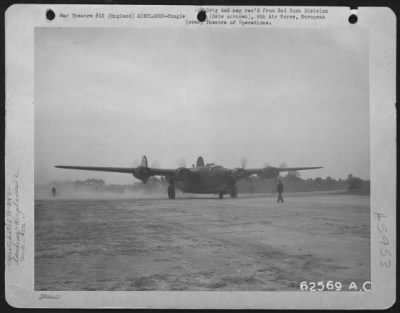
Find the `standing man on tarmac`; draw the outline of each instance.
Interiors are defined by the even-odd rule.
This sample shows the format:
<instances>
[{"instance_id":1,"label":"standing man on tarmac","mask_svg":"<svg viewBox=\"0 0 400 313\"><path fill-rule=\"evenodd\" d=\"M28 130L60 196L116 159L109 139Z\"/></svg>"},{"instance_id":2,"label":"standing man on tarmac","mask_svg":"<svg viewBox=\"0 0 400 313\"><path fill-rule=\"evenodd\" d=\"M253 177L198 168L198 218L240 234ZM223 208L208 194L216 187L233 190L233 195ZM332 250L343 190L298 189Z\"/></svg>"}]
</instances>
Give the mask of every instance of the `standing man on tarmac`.
<instances>
[{"instance_id":1,"label":"standing man on tarmac","mask_svg":"<svg viewBox=\"0 0 400 313\"><path fill-rule=\"evenodd\" d=\"M280 202L282 202L283 204L284 200L282 196L283 190L283 185L281 180L279 180L277 186L278 197L277 200L278 204Z\"/></svg>"}]
</instances>

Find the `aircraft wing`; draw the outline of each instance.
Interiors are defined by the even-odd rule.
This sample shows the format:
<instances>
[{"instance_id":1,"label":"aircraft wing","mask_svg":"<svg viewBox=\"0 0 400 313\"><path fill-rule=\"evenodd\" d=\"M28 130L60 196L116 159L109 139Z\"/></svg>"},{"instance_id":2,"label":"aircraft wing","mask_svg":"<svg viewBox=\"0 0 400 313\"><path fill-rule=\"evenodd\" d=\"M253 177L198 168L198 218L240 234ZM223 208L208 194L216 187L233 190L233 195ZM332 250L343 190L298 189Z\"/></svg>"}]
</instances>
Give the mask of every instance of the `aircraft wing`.
<instances>
[{"instance_id":1,"label":"aircraft wing","mask_svg":"<svg viewBox=\"0 0 400 313\"><path fill-rule=\"evenodd\" d=\"M176 169L166 169L154 168L150 168L151 174L154 176L167 176L174 175L176 173Z\"/></svg>"},{"instance_id":2,"label":"aircraft wing","mask_svg":"<svg viewBox=\"0 0 400 313\"><path fill-rule=\"evenodd\" d=\"M68 169L80 170L95 171L110 172L123 173L127 173L132 174L134 169L135 168L129 168L109 167L99 167L79 166L71 166L58 165L54 166L57 168Z\"/></svg>"},{"instance_id":3,"label":"aircraft wing","mask_svg":"<svg viewBox=\"0 0 400 313\"><path fill-rule=\"evenodd\" d=\"M306 170L317 169L324 168L319 166L320 167L302 167L286 168L278 168L279 172L292 171Z\"/></svg>"},{"instance_id":4,"label":"aircraft wing","mask_svg":"<svg viewBox=\"0 0 400 313\"><path fill-rule=\"evenodd\" d=\"M72 166L56 165L55 167L57 168L68 169L80 170L95 171L110 172L121 173L133 174L136 168L132 167L131 168L111 167L103 167L81 166ZM152 176L163 176L172 175L175 173L175 169L165 169L149 168L151 177Z\"/></svg>"},{"instance_id":5,"label":"aircraft wing","mask_svg":"<svg viewBox=\"0 0 400 313\"><path fill-rule=\"evenodd\" d=\"M248 177L255 174L262 177L267 178L274 178L278 176L280 172L286 172L304 170L320 169L321 168L320 166L316 167L302 167L284 168L280 168L268 166L264 168L243 169L243 173L239 176L240 178L247 177Z\"/></svg>"}]
</instances>

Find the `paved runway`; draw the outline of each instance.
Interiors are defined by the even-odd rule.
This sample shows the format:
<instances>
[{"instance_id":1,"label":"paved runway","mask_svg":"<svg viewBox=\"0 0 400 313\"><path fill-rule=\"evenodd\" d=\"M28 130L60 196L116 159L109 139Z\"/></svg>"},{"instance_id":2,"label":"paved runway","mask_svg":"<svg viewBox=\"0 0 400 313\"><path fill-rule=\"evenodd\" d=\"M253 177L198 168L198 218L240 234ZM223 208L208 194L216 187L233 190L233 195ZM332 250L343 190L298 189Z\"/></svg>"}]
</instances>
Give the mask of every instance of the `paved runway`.
<instances>
[{"instance_id":1,"label":"paved runway","mask_svg":"<svg viewBox=\"0 0 400 313\"><path fill-rule=\"evenodd\" d=\"M204 197L189 197L167 201L163 195L157 198L92 200L88 199L70 200L35 200L35 290L236 290L240 291L271 290L298 290L301 281L339 281L345 285L352 281L359 283L370 280L370 208L368 196L341 195L286 195L284 204L277 204L271 196L257 197L243 196L236 199L218 199L214 196Z\"/></svg>"}]
</instances>

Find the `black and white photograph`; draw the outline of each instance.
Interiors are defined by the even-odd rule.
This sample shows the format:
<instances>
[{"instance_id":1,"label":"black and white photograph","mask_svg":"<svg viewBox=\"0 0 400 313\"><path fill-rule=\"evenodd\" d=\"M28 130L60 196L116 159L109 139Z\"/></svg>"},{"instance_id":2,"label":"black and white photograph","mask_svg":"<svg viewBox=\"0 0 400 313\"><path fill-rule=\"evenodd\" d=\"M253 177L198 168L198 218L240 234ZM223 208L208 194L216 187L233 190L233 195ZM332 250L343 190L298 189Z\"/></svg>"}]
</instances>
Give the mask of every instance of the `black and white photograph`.
<instances>
[{"instance_id":1,"label":"black and white photograph","mask_svg":"<svg viewBox=\"0 0 400 313\"><path fill-rule=\"evenodd\" d=\"M380 267L392 267L393 244L385 215L374 208L372 163L376 141L371 93L376 93L371 74L371 39L369 29L347 22L337 27L219 26L219 11L240 21L246 11L223 8L204 10L205 22L197 15L183 27L135 26L96 27L84 24L81 20L103 18L102 13L75 14L76 25L60 26L49 21L32 29L33 86L32 113L32 155L30 160L34 175L31 182L33 219L31 225L18 230L17 239L31 231L34 245L17 249L19 254L32 255L32 285L40 300L57 302L64 292L107 291L154 292L272 292L340 292L369 293L373 287L374 250L372 232L381 231ZM306 16L330 16L322 9L295 11L270 9L264 14L276 12L281 21L291 12L302 19L312 19ZM21 197L19 183L24 173L19 168L11 175L14 182L8 193L9 208ZM154 18L129 9L120 19ZM58 23L72 16L60 11L54 13ZM10 249L9 264L22 259ZM19 206L15 204L18 218L25 218Z\"/></svg>"},{"instance_id":2,"label":"black and white photograph","mask_svg":"<svg viewBox=\"0 0 400 313\"><path fill-rule=\"evenodd\" d=\"M367 33L362 31L266 30L185 30L145 29L37 28L35 37L35 290L298 290L302 281L331 280L346 285L353 281L360 285L370 280L369 128Z\"/></svg>"}]
</instances>

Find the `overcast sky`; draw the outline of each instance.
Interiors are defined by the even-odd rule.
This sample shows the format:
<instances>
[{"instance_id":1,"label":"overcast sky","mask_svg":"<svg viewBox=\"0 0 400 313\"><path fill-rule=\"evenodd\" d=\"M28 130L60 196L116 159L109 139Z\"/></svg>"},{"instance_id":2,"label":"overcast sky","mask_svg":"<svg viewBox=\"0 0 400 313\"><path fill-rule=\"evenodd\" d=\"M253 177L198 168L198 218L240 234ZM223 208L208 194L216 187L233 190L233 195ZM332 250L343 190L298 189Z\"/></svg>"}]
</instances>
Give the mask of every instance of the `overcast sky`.
<instances>
[{"instance_id":1,"label":"overcast sky","mask_svg":"<svg viewBox=\"0 0 400 313\"><path fill-rule=\"evenodd\" d=\"M350 24L348 28L331 30L277 29L272 28L223 30L203 27L184 29L38 28L35 33L35 183L42 184L57 180L71 180L102 177L108 183L132 183L137 179L125 174L102 173L55 169L53 165L136 166L144 153L148 156L150 165L156 160L157 166L175 168L183 158L189 167L200 154L208 161L228 167L240 167L240 158L248 158L248 167L262 167L266 163L277 166L284 162L289 166L325 166L322 170L301 172L302 177L347 177L348 173L369 179L369 127L368 44L365 32Z\"/></svg>"}]
</instances>

